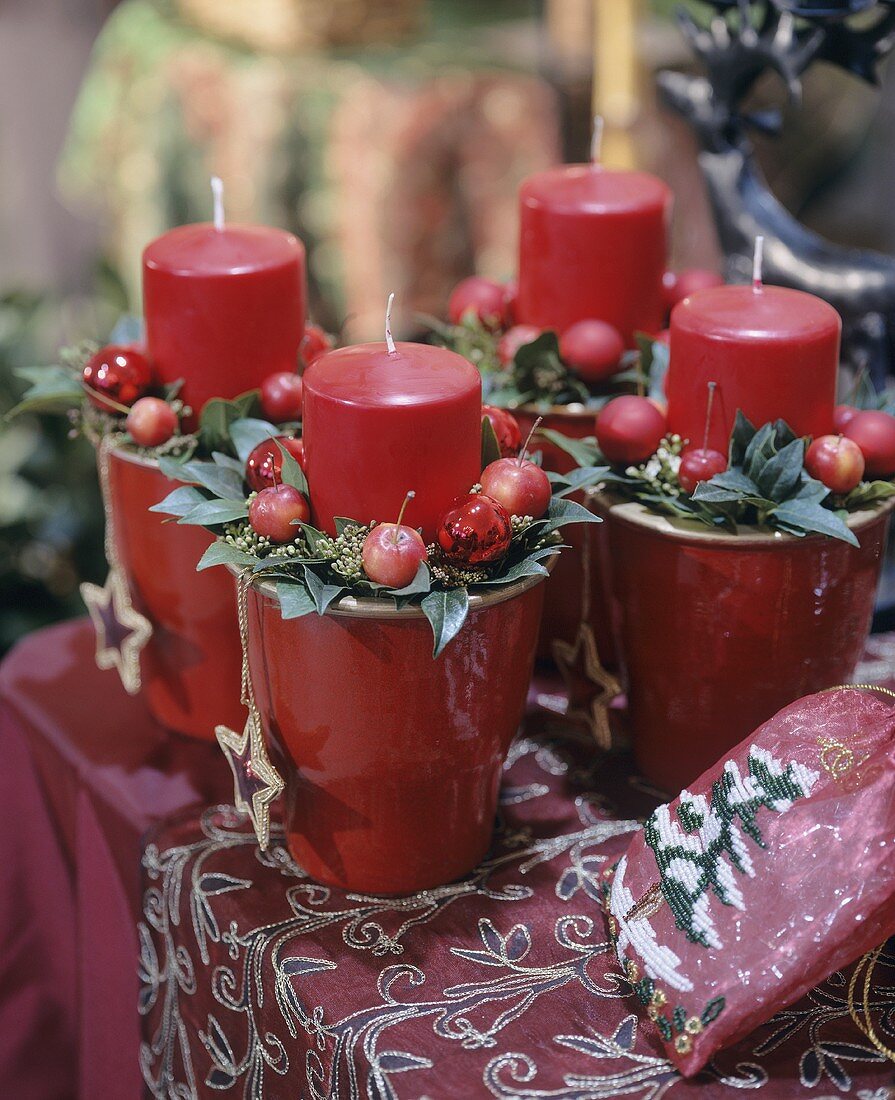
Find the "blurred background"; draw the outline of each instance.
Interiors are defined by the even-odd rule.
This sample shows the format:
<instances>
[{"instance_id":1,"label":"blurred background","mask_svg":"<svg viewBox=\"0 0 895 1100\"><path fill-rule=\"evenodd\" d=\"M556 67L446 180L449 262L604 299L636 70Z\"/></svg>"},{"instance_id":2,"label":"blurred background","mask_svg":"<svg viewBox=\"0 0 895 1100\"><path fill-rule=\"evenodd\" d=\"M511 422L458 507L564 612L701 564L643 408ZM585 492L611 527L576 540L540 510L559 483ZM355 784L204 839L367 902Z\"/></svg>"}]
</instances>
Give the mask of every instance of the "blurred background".
<instances>
[{"instance_id":1,"label":"blurred background","mask_svg":"<svg viewBox=\"0 0 895 1100\"><path fill-rule=\"evenodd\" d=\"M59 345L106 337L121 312L140 312L139 257L146 242L174 224L209 218L209 175L225 179L229 219L270 223L296 232L308 245L312 319L352 339L377 335L387 290L396 290L407 322L417 312L441 314L452 285L471 272L507 279L515 270L517 185L526 174L557 161L586 159L593 102L607 120L606 161L645 167L666 178L677 195L671 267L719 267L720 257L688 128L656 105L652 78L660 67L688 68L693 63L673 19L672 0L198 0L1 0L0 28L0 413L9 409L24 388L13 368L54 362ZM102 516L89 445L68 439L66 422L21 418L0 431L0 651L38 625L81 611L77 582L103 578ZM760 160L778 197L810 227L841 243L895 251L893 73L876 90L824 66L807 77L803 110L786 112L782 139L759 139ZM781 102L770 77L756 89L756 99Z\"/></svg>"}]
</instances>

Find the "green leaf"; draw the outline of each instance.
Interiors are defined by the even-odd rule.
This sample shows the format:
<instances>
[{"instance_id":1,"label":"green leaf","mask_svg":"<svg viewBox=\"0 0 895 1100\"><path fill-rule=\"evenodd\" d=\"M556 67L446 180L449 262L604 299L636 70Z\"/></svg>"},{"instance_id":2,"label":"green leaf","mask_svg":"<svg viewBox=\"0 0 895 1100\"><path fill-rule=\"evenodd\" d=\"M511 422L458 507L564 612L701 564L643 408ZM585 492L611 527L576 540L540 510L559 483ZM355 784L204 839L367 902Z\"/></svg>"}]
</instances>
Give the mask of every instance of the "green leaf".
<instances>
[{"instance_id":1,"label":"green leaf","mask_svg":"<svg viewBox=\"0 0 895 1100\"><path fill-rule=\"evenodd\" d=\"M248 514L248 508L244 500L229 500L216 498L212 500L204 501L178 520L178 524L187 525L216 526L247 518Z\"/></svg>"},{"instance_id":2,"label":"green leaf","mask_svg":"<svg viewBox=\"0 0 895 1100\"><path fill-rule=\"evenodd\" d=\"M803 440L796 438L787 444L764 464L757 473L755 479L761 495L767 500L781 502L787 499L799 483L804 463L805 445Z\"/></svg>"},{"instance_id":3,"label":"green leaf","mask_svg":"<svg viewBox=\"0 0 895 1100\"><path fill-rule=\"evenodd\" d=\"M244 477L245 464L238 459L216 451L212 455L212 459L215 464L219 466L233 471L240 475L241 478Z\"/></svg>"},{"instance_id":4,"label":"green leaf","mask_svg":"<svg viewBox=\"0 0 895 1100\"><path fill-rule=\"evenodd\" d=\"M198 484L209 490L216 497L226 500L237 500L246 496L242 473L219 465L213 462L190 461L180 466L180 480Z\"/></svg>"},{"instance_id":5,"label":"green leaf","mask_svg":"<svg viewBox=\"0 0 895 1100\"><path fill-rule=\"evenodd\" d=\"M500 446L491 421L487 416L482 416L481 450L481 469L483 470L493 462L501 458Z\"/></svg>"},{"instance_id":6,"label":"green leaf","mask_svg":"<svg viewBox=\"0 0 895 1100\"><path fill-rule=\"evenodd\" d=\"M408 585L403 588L390 590L390 594L396 598L397 603L399 599L429 592L431 588L431 578L429 570L425 562L421 562L414 578Z\"/></svg>"},{"instance_id":7,"label":"green leaf","mask_svg":"<svg viewBox=\"0 0 895 1100\"><path fill-rule=\"evenodd\" d=\"M196 567L197 571L220 565L231 565L247 567L251 567L256 560L253 556L238 549L227 543L216 539L206 550Z\"/></svg>"},{"instance_id":8,"label":"green leaf","mask_svg":"<svg viewBox=\"0 0 895 1100\"><path fill-rule=\"evenodd\" d=\"M599 523L603 520L587 508L573 500L566 498L553 496L549 505L544 528L544 533L548 533L558 529L567 524L580 522L589 523Z\"/></svg>"},{"instance_id":9,"label":"green leaf","mask_svg":"<svg viewBox=\"0 0 895 1100\"><path fill-rule=\"evenodd\" d=\"M304 535L312 554L319 558L321 556L320 545L320 541L329 538L323 532L309 524L305 523L298 524Z\"/></svg>"},{"instance_id":10,"label":"green leaf","mask_svg":"<svg viewBox=\"0 0 895 1100\"><path fill-rule=\"evenodd\" d=\"M183 485L175 489L160 502L150 507L149 512L161 513L174 516L183 516L187 514L197 505L206 501L205 495L193 486Z\"/></svg>"},{"instance_id":11,"label":"green leaf","mask_svg":"<svg viewBox=\"0 0 895 1100\"><path fill-rule=\"evenodd\" d=\"M546 471L555 495L563 497L575 492L603 483L611 473L611 468L604 466L586 466L579 467L564 475L550 471Z\"/></svg>"},{"instance_id":12,"label":"green leaf","mask_svg":"<svg viewBox=\"0 0 895 1100\"><path fill-rule=\"evenodd\" d=\"M767 461L776 453L774 424L768 423L759 428L747 446L742 465L744 473L757 483L759 472Z\"/></svg>"},{"instance_id":13,"label":"green leaf","mask_svg":"<svg viewBox=\"0 0 895 1100\"><path fill-rule=\"evenodd\" d=\"M215 397L208 401L202 410L199 423L199 439L204 451L209 453L216 450L225 453L232 453L234 449L231 439L231 427L235 421L250 417L258 404L258 390L252 390L230 401Z\"/></svg>"},{"instance_id":14,"label":"green leaf","mask_svg":"<svg viewBox=\"0 0 895 1100\"><path fill-rule=\"evenodd\" d=\"M181 482L188 480L183 474L183 470L189 458L164 455L159 457L158 462L160 471L169 479L174 481Z\"/></svg>"},{"instance_id":15,"label":"green leaf","mask_svg":"<svg viewBox=\"0 0 895 1100\"><path fill-rule=\"evenodd\" d=\"M844 541L855 546L860 546L857 538L836 513L815 502L793 499L782 503L770 513L770 518L790 532L796 534L820 533Z\"/></svg>"},{"instance_id":16,"label":"green leaf","mask_svg":"<svg viewBox=\"0 0 895 1100\"><path fill-rule=\"evenodd\" d=\"M744 461L747 447L756 433L756 429L749 419L738 409L736 413L735 421L730 440L728 456L730 467L740 467Z\"/></svg>"},{"instance_id":17,"label":"green leaf","mask_svg":"<svg viewBox=\"0 0 895 1100\"><path fill-rule=\"evenodd\" d=\"M317 605L305 585L295 580L281 580L276 582L276 591L280 606L281 614L284 619L292 619L301 617L317 610Z\"/></svg>"},{"instance_id":18,"label":"green leaf","mask_svg":"<svg viewBox=\"0 0 895 1100\"><path fill-rule=\"evenodd\" d=\"M468 594L466 588L457 588L444 591L432 591L421 602L421 607L429 622L432 629L434 639L433 658L439 657L446 647L457 635L464 625L469 609Z\"/></svg>"},{"instance_id":19,"label":"green leaf","mask_svg":"<svg viewBox=\"0 0 895 1100\"><path fill-rule=\"evenodd\" d=\"M342 534L347 528L354 528L359 526L357 521L344 517L334 516L333 521L337 534L337 536Z\"/></svg>"},{"instance_id":20,"label":"green leaf","mask_svg":"<svg viewBox=\"0 0 895 1100\"><path fill-rule=\"evenodd\" d=\"M107 343L111 345L126 344L139 344L144 338L144 324L141 318L135 315L123 314L117 321L110 334Z\"/></svg>"},{"instance_id":21,"label":"green leaf","mask_svg":"<svg viewBox=\"0 0 895 1100\"><path fill-rule=\"evenodd\" d=\"M581 439L573 439L560 432L550 429L541 428L538 433L559 449L573 458L578 466L596 466L601 464L602 456L599 451L594 437L588 437Z\"/></svg>"},{"instance_id":22,"label":"green leaf","mask_svg":"<svg viewBox=\"0 0 895 1100\"><path fill-rule=\"evenodd\" d=\"M281 475L283 483L295 488L306 497L308 496L308 485L303 470L295 458L278 440L277 445L281 453L282 459Z\"/></svg>"},{"instance_id":23,"label":"green leaf","mask_svg":"<svg viewBox=\"0 0 895 1100\"><path fill-rule=\"evenodd\" d=\"M27 412L64 412L81 404L85 392L72 371L60 366L41 367L21 368L13 373L30 381L31 385L17 405L6 414L6 420Z\"/></svg>"},{"instance_id":24,"label":"green leaf","mask_svg":"<svg viewBox=\"0 0 895 1100\"><path fill-rule=\"evenodd\" d=\"M854 511L871 506L895 495L895 484L891 481L876 480L862 482L844 499L843 506L849 511Z\"/></svg>"},{"instance_id":25,"label":"green leaf","mask_svg":"<svg viewBox=\"0 0 895 1100\"><path fill-rule=\"evenodd\" d=\"M274 425L264 420L249 418L239 418L232 422L229 429L230 437L238 458L244 465L252 451L258 445L268 439L276 437L280 433Z\"/></svg>"},{"instance_id":26,"label":"green leaf","mask_svg":"<svg viewBox=\"0 0 895 1100\"><path fill-rule=\"evenodd\" d=\"M528 556L510 567L503 573L491 578L485 583L490 586L500 586L510 584L531 576L549 576L549 570L538 560ZM559 553L560 547L547 548L550 552L543 556L551 556Z\"/></svg>"},{"instance_id":27,"label":"green leaf","mask_svg":"<svg viewBox=\"0 0 895 1100\"><path fill-rule=\"evenodd\" d=\"M347 590L344 586L330 585L323 582L309 565L303 567L305 579L309 593L314 602L318 614L323 615L329 606Z\"/></svg>"}]
</instances>

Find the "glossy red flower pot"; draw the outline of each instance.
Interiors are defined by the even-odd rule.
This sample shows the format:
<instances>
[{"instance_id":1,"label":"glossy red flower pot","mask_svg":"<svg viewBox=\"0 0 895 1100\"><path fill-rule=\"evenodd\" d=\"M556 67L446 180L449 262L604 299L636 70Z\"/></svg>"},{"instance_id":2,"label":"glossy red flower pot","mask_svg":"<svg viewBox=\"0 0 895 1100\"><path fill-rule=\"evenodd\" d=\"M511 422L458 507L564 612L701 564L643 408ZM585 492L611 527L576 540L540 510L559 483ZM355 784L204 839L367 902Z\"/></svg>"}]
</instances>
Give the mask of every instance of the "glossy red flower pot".
<instances>
[{"instance_id":1,"label":"glossy red flower pot","mask_svg":"<svg viewBox=\"0 0 895 1100\"><path fill-rule=\"evenodd\" d=\"M241 652L232 579L224 570L214 569L196 573L196 565L213 537L203 527L180 526L148 508L162 500L177 485L161 473L156 462L117 448L110 453L109 492L117 553L125 573L134 607L150 620L154 632L140 655L142 693L153 716L163 725L180 733L212 741L217 723L242 727L245 715L240 703Z\"/></svg>"},{"instance_id":2,"label":"glossy red flower pot","mask_svg":"<svg viewBox=\"0 0 895 1100\"><path fill-rule=\"evenodd\" d=\"M675 794L782 707L805 695L848 681L861 655L870 625L890 514L889 506L851 515L849 525L861 543L859 548L822 536L797 537L742 527L737 535L670 521L635 503L615 503L606 494L596 494L595 510L605 518L612 559L613 597L627 687L629 729L639 771L661 790Z\"/></svg>"},{"instance_id":3,"label":"glossy red flower pot","mask_svg":"<svg viewBox=\"0 0 895 1100\"><path fill-rule=\"evenodd\" d=\"M295 860L317 881L365 893L408 894L452 881L474 869L489 849L504 758L522 719L535 652L544 588L540 578L530 578L485 595L471 595L469 616L460 634L433 660L431 627L418 607L395 609L375 600L344 598L326 613L284 621L272 586L260 585L249 592L249 653L255 695L271 756L285 780L287 841Z\"/></svg>"},{"instance_id":4,"label":"glossy red flower pot","mask_svg":"<svg viewBox=\"0 0 895 1100\"><path fill-rule=\"evenodd\" d=\"M538 650L538 659L553 660L552 645L556 639L571 643L575 640L581 622L584 603L585 568L590 572L589 622L594 633L601 662L607 669L615 670L619 663L615 638L609 620L609 566L608 541L603 525L575 525L562 528L563 540L570 546L558 559L547 585ZM575 406L555 406L546 415L528 406L513 411L525 438L539 415L543 417L542 427L556 431L574 439L592 436L595 430L595 413L576 411ZM576 465L565 452L544 440L536 440L533 449L542 451L544 469L565 474ZM583 504L583 494L575 494L574 498Z\"/></svg>"}]
</instances>

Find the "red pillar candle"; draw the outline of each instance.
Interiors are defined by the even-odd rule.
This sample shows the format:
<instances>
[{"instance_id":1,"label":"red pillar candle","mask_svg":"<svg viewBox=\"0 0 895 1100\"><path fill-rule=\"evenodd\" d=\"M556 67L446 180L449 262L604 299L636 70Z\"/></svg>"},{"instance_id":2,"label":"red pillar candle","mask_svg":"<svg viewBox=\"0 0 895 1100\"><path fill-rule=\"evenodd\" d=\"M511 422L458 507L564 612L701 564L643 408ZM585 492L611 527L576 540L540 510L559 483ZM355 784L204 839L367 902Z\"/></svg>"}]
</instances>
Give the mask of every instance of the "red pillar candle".
<instances>
[{"instance_id":1,"label":"red pillar candle","mask_svg":"<svg viewBox=\"0 0 895 1100\"><path fill-rule=\"evenodd\" d=\"M211 397L231 398L258 386L272 372L297 369L299 348L304 332L306 308L305 250L301 242L290 233L263 226L224 225L218 206L215 222L176 227L150 243L143 253L143 286L147 349L159 378L166 384L184 378L183 399L197 414Z\"/></svg>"},{"instance_id":2,"label":"red pillar candle","mask_svg":"<svg viewBox=\"0 0 895 1100\"><path fill-rule=\"evenodd\" d=\"M701 447L705 426L709 381L717 382L707 445L725 454L738 408L757 426L779 418L785 420L797 434L817 436L832 431L838 369L841 322L838 314L829 304L810 294L786 288L763 286L758 282L752 286L725 286L698 291L678 304L671 315L670 364L666 385L669 429Z\"/></svg>"},{"instance_id":3,"label":"red pillar candle","mask_svg":"<svg viewBox=\"0 0 895 1100\"><path fill-rule=\"evenodd\" d=\"M405 515L405 523L422 529L427 542L432 539L437 523L455 497L466 492L477 482L481 469L481 380L478 371L464 358L445 349L404 342L363 344L334 350L317 359L304 373L303 406L303 435L305 464L316 525L333 534L336 515L361 522L394 520L408 490L416 491Z\"/></svg>"},{"instance_id":4,"label":"red pillar candle","mask_svg":"<svg viewBox=\"0 0 895 1100\"><path fill-rule=\"evenodd\" d=\"M663 328L663 275L666 267L668 222L672 197L669 188L657 177L641 172L609 170L596 163L559 167L527 177L520 189L520 246L516 321L562 332L578 320L597 319L613 325L631 348L637 331L653 333Z\"/></svg>"}]
</instances>

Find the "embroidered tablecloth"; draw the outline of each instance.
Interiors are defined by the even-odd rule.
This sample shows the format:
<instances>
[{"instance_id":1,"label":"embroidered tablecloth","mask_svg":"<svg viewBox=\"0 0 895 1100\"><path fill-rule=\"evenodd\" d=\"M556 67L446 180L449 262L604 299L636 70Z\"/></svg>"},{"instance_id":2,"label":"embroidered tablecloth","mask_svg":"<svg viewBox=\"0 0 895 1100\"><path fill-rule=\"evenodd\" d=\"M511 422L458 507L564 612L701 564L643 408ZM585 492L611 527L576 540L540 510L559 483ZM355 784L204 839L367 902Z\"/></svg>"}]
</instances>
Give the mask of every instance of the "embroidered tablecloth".
<instances>
[{"instance_id":1,"label":"embroidered tablecloth","mask_svg":"<svg viewBox=\"0 0 895 1100\"><path fill-rule=\"evenodd\" d=\"M685 1082L669 1065L650 1023L638 1023L629 986L610 952L606 925L598 901L601 870L623 851L638 816L654 803L628 776L622 759L594 762L592 747L542 718L515 745L507 768L492 855L462 882L400 900L351 894L315 885L291 860L279 834L267 855L259 852L245 823L226 806L183 816L157 830L144 851L144 917L140 925L144 1076L155 1096L407 1100L451 1098L555 1098L565 1100L700 1094L715 1099L753 1090L769 1100L849 1094L861 1100L882 1100L895 1095L895 1072L852 1024L847 1007L847 974L836 973L808 997L717 1058L698 1078ZM895 1008L895 955L885 957L877 972L872 1002L883 1033Z\"/></svg>"}]
</instances>

